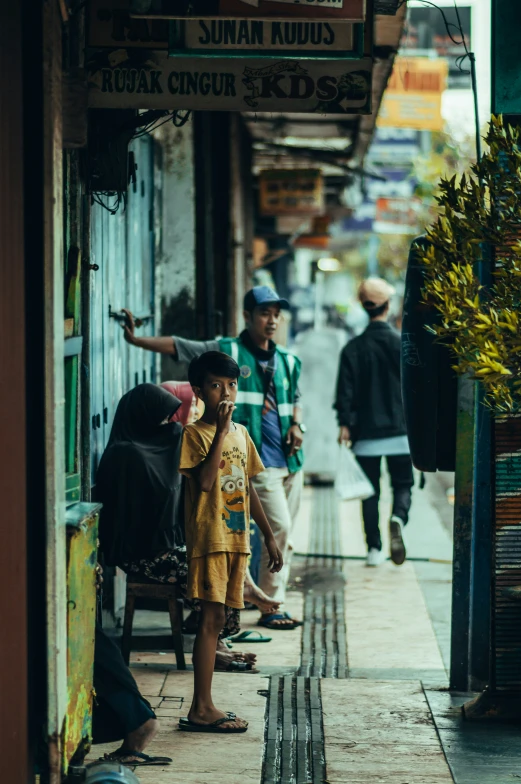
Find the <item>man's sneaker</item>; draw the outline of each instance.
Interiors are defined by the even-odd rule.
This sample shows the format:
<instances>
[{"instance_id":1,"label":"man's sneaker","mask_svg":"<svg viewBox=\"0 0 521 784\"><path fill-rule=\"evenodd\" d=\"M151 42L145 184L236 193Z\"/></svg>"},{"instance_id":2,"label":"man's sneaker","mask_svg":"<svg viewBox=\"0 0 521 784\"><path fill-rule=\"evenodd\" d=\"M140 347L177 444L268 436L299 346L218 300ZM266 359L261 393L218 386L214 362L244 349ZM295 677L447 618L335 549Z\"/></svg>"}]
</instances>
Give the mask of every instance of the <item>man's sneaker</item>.
<instances>
[{"instance_id":1,"label":"man's sneaker","mask_svg":"<svg viewBox=\"0 0 521 784\"><path fill-rule=\"evenodd\" d=\"M404 525L402 519L397 516L393 515L390 520L391 559L395 565L402 565L406 558L406 549L403 537Z\"/></svg>"},{"instance_id":2,"label":"man's sneaker","mask_svg":"<svg viewBox=\"0 0 521 784\"><path fill-rule=\"evenodd\" d=\"M371 567L376 567L380 565L385 561L385 557L382 551L375 548L371 548L368 553L367 557L366 566Z\"/></svg>"}]
</instances>

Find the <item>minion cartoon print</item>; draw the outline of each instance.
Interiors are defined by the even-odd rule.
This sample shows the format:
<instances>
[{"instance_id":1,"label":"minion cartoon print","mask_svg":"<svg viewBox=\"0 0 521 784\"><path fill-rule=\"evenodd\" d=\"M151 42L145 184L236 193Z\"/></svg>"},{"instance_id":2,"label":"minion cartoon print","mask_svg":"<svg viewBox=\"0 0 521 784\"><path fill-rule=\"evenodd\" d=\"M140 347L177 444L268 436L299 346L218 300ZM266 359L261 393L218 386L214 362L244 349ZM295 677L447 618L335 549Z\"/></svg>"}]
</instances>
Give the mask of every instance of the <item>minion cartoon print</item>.
<instances>
[{"instance_id":1,"label":"minion cartoon print","mask_svg":"<svg viewBox=\"0 0 521 784\"><path fill-rule=\"evenodd\" d=\"M229 469L230 473L225 473L221 474L220 481L223 505L222 512L222 518L230 531L234 533L245 532L246 528L246 498L247 490L244 470L240 467L232 463Z\"/></svg>"}]
</instances>

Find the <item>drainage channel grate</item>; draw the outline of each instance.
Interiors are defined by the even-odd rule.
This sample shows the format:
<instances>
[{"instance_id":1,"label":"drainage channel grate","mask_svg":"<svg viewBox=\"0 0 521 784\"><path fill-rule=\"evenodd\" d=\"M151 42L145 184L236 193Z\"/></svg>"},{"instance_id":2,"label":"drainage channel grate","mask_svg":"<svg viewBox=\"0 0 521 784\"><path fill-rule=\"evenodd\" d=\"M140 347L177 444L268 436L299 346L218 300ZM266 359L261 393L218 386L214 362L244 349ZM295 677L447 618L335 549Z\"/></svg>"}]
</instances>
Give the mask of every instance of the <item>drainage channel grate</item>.
<instances>
[{"instance_id":1,"label":"drainage channel grate","mask_svg":"<svg viewBox=\"0 0 521 784\"><path fill-rule=\"evenodd\" d=\"M309 544L309 565L314 568L319 567L326 569L338 568L342 560L333 557L341 553L341 548L339 518L339 502L333 487L314 487L313 492L312 523Z\"/></svg>"},{"instance_id":2,"label":"drainage channel grate","mask_svg":"<svg viewBox=\"0 0 521 784\"><path fill-rule=\"evenodd\" d=\"M306 561L306 572L317 584L318 590L309 591L305 598L300 675L333 678L348 678L348 671L345 616L344 611L344 591L338 588L338 577L343 580L343 561L335 556L341 553L338 498L332 487L315 487L313 494L313 521L309 545L309 555Z\"/></svg>"},{"instance_id":3,"label":"drainage channel grate","mask_svg":"<svg viewBox=\"0 0 521 784\"><path fill-rule=\"evenodd\" d=\"M346 636L344 609L344 591L337 591L320 595L307 594L305 603L301 658L300 675L344 679L348 677L348 670Z\"/></svg>"},{"instance_id":4,"label":"drainage channel grate","mask_svg":"<svg viewBox=\"0 0 521 784\"><path fill-rule=\"evenodd\" d=\"M266 717L265 745L262 784L323 784L326 778L325 745L322 718L320 678L348 678L348 668L344 609L343 572L343 561L337 557L341 552L338 500L331 487L315 487L313 493L313 517L308 555L305 562L305 578L313 588L305 595L304 620L302 635L301 664L298 675L271 676Z\"/></svg>"},{"instance_id":5,"label":"drainage channel grate","mask_svg":"<svg viewBox=\"0 0 521 784\"><path fill-rule=\"evenodd\" d=\"M267 717L266 739L262 784L323 784L326 776L320 683L319 679L287 675L288 676L271 676Z\"/></svg>"}]
</instances>

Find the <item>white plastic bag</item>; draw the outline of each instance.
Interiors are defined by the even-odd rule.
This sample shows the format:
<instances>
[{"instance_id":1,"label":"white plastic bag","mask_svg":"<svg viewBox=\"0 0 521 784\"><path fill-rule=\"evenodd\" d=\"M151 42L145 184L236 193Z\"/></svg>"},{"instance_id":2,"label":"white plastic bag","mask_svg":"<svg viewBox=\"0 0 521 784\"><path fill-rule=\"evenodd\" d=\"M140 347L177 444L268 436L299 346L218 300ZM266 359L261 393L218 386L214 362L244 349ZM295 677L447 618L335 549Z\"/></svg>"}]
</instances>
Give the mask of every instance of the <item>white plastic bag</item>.
<instances>
[{"instance_id":1,"label":"white plastic bag","mask_svg":"<svg viewBox=\"0 0 521 784\"><path fill-rule=\"evenodd\" d=\"M335 480L335 490L340 499L345 501L358 500L364 500L374 495L374 489L354 455L350 448L343 444L339 448L336 477Z\"/></svg>"}]
</instances>

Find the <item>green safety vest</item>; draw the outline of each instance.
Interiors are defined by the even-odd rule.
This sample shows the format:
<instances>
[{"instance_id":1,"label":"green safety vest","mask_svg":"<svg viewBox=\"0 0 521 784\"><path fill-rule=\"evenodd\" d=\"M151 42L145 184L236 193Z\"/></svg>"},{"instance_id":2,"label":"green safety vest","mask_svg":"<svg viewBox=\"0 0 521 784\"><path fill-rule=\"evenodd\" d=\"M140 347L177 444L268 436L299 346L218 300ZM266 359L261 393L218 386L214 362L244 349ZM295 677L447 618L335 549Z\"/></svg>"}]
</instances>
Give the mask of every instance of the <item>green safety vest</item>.
<instances>
[{"instance_id":1,"label":"green safety vest","mask_svg":"<svg viewBox=\"0 0 521 784\"><path fill-rule=\"evenodd\" d=\"M265 399L264 388L264 372L256 358L246 347L240 338L224 338L219 341L221 350L231 356L238 364L241 372L234 416L234 420L246 427L259 453L261 449L262 435L262 413ZM282 347L276 346L277 363L273 381L275 388L278 412L280 418L283 442L292 423L293 417L294 401L300 374L301 361ZM295 473L301 469L303 464L303 453L301 449L293 457L287 457L289 473ZM283 443L283 449L287 446Z\"/></svg>"}]
</instances>

